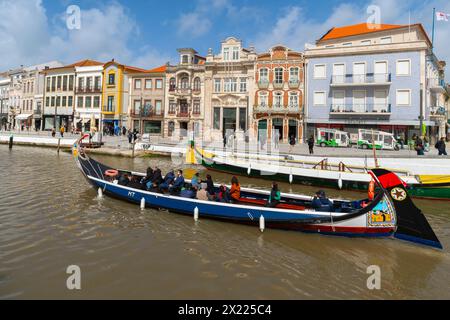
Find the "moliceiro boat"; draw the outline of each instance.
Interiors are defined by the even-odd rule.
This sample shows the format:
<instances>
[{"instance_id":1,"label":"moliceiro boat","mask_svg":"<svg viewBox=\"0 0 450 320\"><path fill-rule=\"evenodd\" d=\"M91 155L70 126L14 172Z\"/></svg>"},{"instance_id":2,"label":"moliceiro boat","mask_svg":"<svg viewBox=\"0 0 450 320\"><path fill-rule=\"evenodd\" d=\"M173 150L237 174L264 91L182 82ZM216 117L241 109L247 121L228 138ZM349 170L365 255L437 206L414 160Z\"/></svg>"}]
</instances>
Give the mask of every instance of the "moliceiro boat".
<instances>
[{"instance_id":1,"label":"moliceiro boat","mask_svg":"<svg viewBox=\"0 0 450 320\"><path fill-rule=\"evenodd\" d=\"M403 183L394 173L383 169L375 169L369 172L377 186L372 200L364 199L354 201L332 200L332 206L328 206L325 210L312 208L312 197L304 195L282 194L280 203L274 208L266 206L270 192L246 188L241 188L241 197L237 203L227 203L186 198L174 195L152 192L139 188L132 188L117 183L117 177L121 175L144 177L145 174L112 168L89 157L80 145L82 138L73 146L73 154L79 168L89 183L104 194L146 207L159 208L173 212L192 216L196 218L206 218L250 225L257 227L262 231L266 228L273 228L326 234L331 235L370 237L394 237L438 248L442 248L441 244L423 214L413 203L407 192ZM117 176L111 178L111 173Z\"/></svg>"},{"instance_id":2,"label":"moliceiro boat","mask_svg":"<svg viewBox=\"0 0 450 320\"><path fill-rule=\"evenodd\" d=\"M262 157L249 158L226 155L218 156L195 147L190 152L195 154L195 161L201 164L208 169L256 178L266 179L305 185L316 186L340 189L359 190L367 190L369 184L372 178L367 172L367 168L355 166L348 166L343 163L335 164L329 164L326 158L317 163L289 159L281 160L275 160ZM405 182L410 196L423 198L450 200L450 175L412 175L406 171L398 169L388 169L399 176L401 180Z\"/></svg>"}]
</instances>

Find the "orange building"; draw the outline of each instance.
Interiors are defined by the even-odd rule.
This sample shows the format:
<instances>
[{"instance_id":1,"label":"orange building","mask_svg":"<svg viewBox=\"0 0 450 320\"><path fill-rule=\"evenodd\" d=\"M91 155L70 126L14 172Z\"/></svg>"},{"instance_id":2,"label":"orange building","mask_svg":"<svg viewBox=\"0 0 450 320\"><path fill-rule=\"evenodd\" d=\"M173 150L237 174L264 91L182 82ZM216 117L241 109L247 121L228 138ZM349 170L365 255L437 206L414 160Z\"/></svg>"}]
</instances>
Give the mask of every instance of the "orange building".
<instances>
[{"instance_id":1,"label":"orange building","mask_svg":"<svg viewBox=\"0 0 450 320\"><path fill-rule=\"evenodd\" d=\"M283 142L289 142L289 137L294 136L301 144L303 137L303 113L304 91L304 58L302 53L293 51L285 46L278 45L273 47L267 52L258 55L255 72L256 72L255 79L256 83L255 90L255 100L253 111L253 125L254 133L258 135L258 139L271 139L272 142L276 139Z\"/></svg>"}]
</instances>

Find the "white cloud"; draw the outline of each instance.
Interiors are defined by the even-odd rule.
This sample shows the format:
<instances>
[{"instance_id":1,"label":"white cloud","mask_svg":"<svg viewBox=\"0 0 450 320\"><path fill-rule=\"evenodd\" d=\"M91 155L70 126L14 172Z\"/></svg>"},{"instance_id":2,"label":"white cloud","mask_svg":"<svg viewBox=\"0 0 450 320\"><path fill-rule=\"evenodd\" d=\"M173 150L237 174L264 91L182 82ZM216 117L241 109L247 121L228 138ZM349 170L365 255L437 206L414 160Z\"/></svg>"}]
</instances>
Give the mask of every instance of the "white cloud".
<instances>
[{"instance_id":1,"label":"white cloud","mask_svg":"<svg viewBox=\"0 0 450 320\"><path fill-rule=\"evenodd\" d=\"M114 3L104 6L87 10L81 9L81 30L67 30L65 11L56 17L48 17L41 0L2 0L0 4L0 70L12 68L22 65L29 65L56 59L69 63L88 58L103 61L107 61L113 58L120 62L133 65L138 62L140 67L149 68L165 63L167 59L161 55L154 49L146 47L146 51L140 49L135 51L131 47L131 40L139 35L139 29L136 23L130 16L125 8L118 3Z\"/></svg>"}]
</instances>

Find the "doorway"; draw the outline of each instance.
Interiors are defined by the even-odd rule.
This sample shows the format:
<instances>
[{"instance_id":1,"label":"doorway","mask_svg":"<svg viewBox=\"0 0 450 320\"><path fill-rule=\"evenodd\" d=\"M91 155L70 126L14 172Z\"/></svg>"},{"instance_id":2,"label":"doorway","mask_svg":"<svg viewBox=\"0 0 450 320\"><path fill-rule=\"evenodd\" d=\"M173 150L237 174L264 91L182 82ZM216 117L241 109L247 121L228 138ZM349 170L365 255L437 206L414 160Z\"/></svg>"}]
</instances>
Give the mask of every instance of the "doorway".
<instances>
[{"instance_id":1,"label":"doorway","mask_svg":"<svg viewBox=\"0 0 450 320\"><path fill-rule=\"evenodd\" d=\"M292 136L294 136L295 139L298 140L298 121L293 119L291 119L289 120L288 129L288 139Z\"/></svg>"},{"instance_id":2,"label":"doorway","mask_svg":"<svg viewBox=\"0 0 450 320\"><path fill-rule=\"evenodd\" d=\"M188 129L188 122L180 122L180 137L187 137Z\"/></svg>"},{"instance_id":3,"label":"doorway","mask_svg":"<svg viewBox=\"0 0 450 320\"><path fill-rule=\"evenodd\" d=\"M223 133L222 131L223 137L227 137L230 135L235 133L236 127L236 108L223 108L223 116L222 123Z\"/></svg>"},{"instance_id":4,"label":"doorway","mask_svg":"<svg viewBox=\"0 0 450 320\"><path fill-rule=\"evenodd\" d=\"M279 118L276 118L272 120L273 132L273 139L276 139L278 136L278 140L282 140L284 138L283 135L283 119Z\"/></svg>"}]
</instances>

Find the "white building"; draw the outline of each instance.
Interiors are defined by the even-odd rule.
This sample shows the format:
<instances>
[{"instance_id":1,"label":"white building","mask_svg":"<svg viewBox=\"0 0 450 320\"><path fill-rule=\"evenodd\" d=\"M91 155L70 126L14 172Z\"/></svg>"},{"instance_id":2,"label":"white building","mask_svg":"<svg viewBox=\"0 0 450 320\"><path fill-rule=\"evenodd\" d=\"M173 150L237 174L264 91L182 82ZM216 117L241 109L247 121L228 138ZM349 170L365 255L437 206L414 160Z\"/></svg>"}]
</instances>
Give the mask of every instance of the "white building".
<instances>
[{"instance_id":1,"label":"white building","mask_svg":"<svg viewBox=\"0 0 450 320\"><path fill-rule=\"evenodd\" d=\"M9 106L9 89L11 80L7 74L2 75L4 76L0 76L0 130L5 130L7 127L8 120Z\"/></svg>"}]
</instances>

